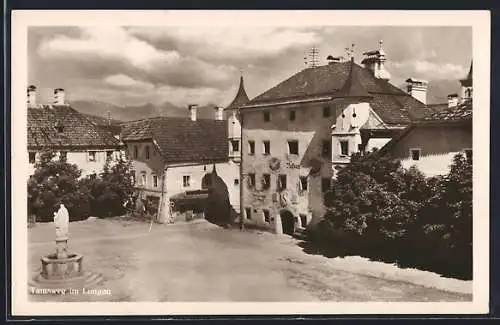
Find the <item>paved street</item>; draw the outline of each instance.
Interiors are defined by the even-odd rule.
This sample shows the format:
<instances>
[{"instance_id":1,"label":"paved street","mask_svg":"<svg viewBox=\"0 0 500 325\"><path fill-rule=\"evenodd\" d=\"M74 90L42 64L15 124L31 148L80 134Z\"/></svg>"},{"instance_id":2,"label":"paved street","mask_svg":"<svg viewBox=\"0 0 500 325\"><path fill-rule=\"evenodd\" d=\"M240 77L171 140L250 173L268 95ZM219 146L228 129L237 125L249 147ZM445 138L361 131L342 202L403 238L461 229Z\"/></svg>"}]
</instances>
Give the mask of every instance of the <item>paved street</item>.
<instances>
[{"instance_id":1,"label":"paved street","mask_svg":"<svg viewBox=\"0 0 500 325\"><path fill-rule=\"evenodd\" d=\"M111 295L70 295L60 296L32 295L30 299L37 301L257 301L458 301L471 300L471 295L459 294L356 273L334 268L327 264L328 258L305 254L293 238L254 231L243 232L219 228L204 221L192 224L178 224L166 226L154 224L150 232L148 223L97 219L70 224L70 250L83 254L85 269L102 273L107 280L101 287L109 290ZM54 250L53 238L54 232L53 224L39 224L29 230L29 266L34 275L39 269L41 256Z\"/></svg>"}]
</instances>

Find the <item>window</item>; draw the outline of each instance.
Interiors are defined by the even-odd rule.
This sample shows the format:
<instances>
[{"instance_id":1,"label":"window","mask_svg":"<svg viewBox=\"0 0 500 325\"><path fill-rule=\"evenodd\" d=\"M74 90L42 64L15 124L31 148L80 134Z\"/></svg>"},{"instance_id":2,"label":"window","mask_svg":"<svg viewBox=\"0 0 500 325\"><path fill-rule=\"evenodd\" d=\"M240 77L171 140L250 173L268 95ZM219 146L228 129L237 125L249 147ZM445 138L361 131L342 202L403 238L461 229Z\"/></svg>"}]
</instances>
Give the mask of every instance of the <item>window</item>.
<instances>
[{"instance_id":1,"label":"window","mask_svg":"<svg viewBox=\"0 0 500 325\"><path fill-rule=\"evenodd\" d=\"M341 154L343 156L348 156L349 154L349 142L346 140L342 140L338 142L340 143Z\"/></svg>"},{"instance_id":2,"label":"window","mask_svg":"<svg viewBox=\"0 0 500 325\"><path fill-rule=\"evenodd\" d=\"M113 155L113 151L106 151L106 158L107 160L111 160Z\"/></svg>"},{"instance_id":3,"label":"window","mask_svg":"<svg viewBox=\"0 0 500 325\"><path fill-rule=\"evenodd\" d=\"M138 146L136 145L135 144L134 149L133 156L134 158L138 158Z\"/></svg>"},{"instance_id":4,"label":"window","mask_svg":"<svg viewBox=\"0 0 500 325\"><path fill-rule=\"evenodd\" d=\"M417 149L410 149L410 152L412 160L417 161L421 160L420 159L421 150L416 148Z\"/></svg>"},{"instance_id":5,"label":"window","mask_svg":"<svg viewBox=\"0 0 500 325\"><path fill-rule=\"evenodd\" d=\"M289 117L290 121L294 121L296 118L296 111L292 109L292 110L289 111Z\"/></svg>"},{"instance_id":6,"label":"window","mask_svg":"<svg viewBox=\"0 0 500 325\"><path fill-rule=\"evenodd\" d=\"M472 149L466 149L464 150L466 158L469 163L472 163Z\"/></svg>"},{"instance_id":7,"label":"window","mask_svg":"<svg viewBox=\"0 0 500 325\"><path fill-rule=\"evenodd\" d=\"M136 183L136 175L135 170L131 170L131 183L134 184Z\"/></svg>"},{"instance_id":8,"label":"window","mask_svg":"<svg viewBox=\"0 0 500 325\"><path fill-rule=\"evenodd\" d=\"M141 172L141 185L146 186L147 184L147 177L146 172Z\"/></svg>"},{"instance_id":9,"label":"window","mask_svg":"<svg viewBox=\"0 0 500 325\"><path fill-rule=\"evenodd\" d=\"M246 219L247 219L251 220L251 208L247 207L246 209L245 207L245 213Z\"/></svg>"},{"instance_id":10,"label":"window","mask_svg":"<svg viewBox=\"0 0 500 325\"><path fill-rule=\"evenodd\" d=\"M270 174L263 174L262 183L262 189L265 190L269 189L270 188L271 176Z\"/></svg>"},{"instance_id":11,"label":"window","mask_svg":"<svg viewBox=\"0 0 500 325\"><path fill-rule=\"evenodd\" d=\"M269 155L270 153L270 142L269 140L265 140L264 142L263 140L263 154L265 155Z\"/></svg>"},{"instance_id":12,"label":"window","mask_svg":"<svg viewBox=\"0 0 500 325\"><path fill-rule=\"evenodd\" d=\"M330 106L324 106L323 109L323 117L330 117L331 115Z\"/></svg>"},{"instance_id":13,"label":"window","mask_svg":"<svg viewBox=\"0 0 500 325\"><path fill-rule=\"evenodd\" d=\"M190 187L190 176L188 175L184 175L183 178L183 187Z\"/></svg>"},{"instance_id":14,"label":"window","mask_svg":"<svg viewBox=\"0 0 500 325\"><path fill-rule=\"evenodd\" d=\"M269 223L270 221L270 211L267 209L263 209L264 221Z\"/></svg>"},{"instance_id":15,"label":"window","mask_svg":"<svg viewBox=\"0 0 500 325\"><path fill-rule=\"evenodd\" d=\"M239 152L239 140L231 140L231 144L232 152Z\"/></svg>"},{"instance_id":16,"label":"window","mask_svg":"<svg viewBox=\"0 0 500 325\"><path fill-rule=\"evenodd\" d=\"M235 178L237 179L234 179L234 184L235 186L239 185L239 179Z\"/></svg>"},{"instance_id":17,"label":"window","mask_svg":"<svg viewBox=\"0 0 500 325\"><path fill-rule=\"evenodd\" d=\"M331 140L324 140L322 144L322 156L327 158L331 158Z\"/></svg>"},{"instance_id":18,"label":"window","mask_svg":"<svg viewBox=\"0 0 500 325\"><path fill-rule=\"evenodd\" d=\"M331 188L331 179L329 178L322 178L321 186L322 190L323 193L328 192Z\"/></svg>"},{"instance_id":19,"label":"window","mask_svg":"<svg viewBox=\"0 0 500 325\"><path fill-rule=\"evenodd\" d=\"M305 214L299 214L299 215L301 222L302 227L305 228L307 225L307 215Z\"/></svg>"},{"instance_id":20,"label":"window","mask_svg":"<svg viewBox=\"0 0 500 325\"><path fill-rule=\"evenodd\" d=\"M254 155L255 153L255 141L251 140L248 141L249 155Z\"/></svg>"},{"instance_id":21,"label":"window","mask_svg":"<svg viewBox=\"0 0 500 325\"><path fill-rule=\"evenodd\" d=\"M30 164L34 164L36 160L36 152L29 152L29 162Z\"/></svg>"},{"instance_id":22,"label":"window","mask_svg":"<svg viewBox=\"0 0 500 325\"><path fill-rule=\"evenodd\" d=\"M157 175L153 175L152 178L153 183L153 187L156 187L154 188L158 187L158 177Z\"/></svg>"},{"instance_id":23,"label":"window","mask_svg":"<svg viewBox=\"0 0 500 325\"><path fill-rule=\"evenodd\" d=\"M287 179L286 175L282 174L278 176L278 182L277 186L279 190L283 190L287 188Z\"/></svg>"},{"instance_id":24,"label":"window","mask_svg":"<svg viewBox=\"0 0 500 325\"><path fill-rule=\"evenodd\" d=\"M268 111L264 111L263 113L263 117L265 122L269 122L270 120L270 112Z\"/></svg>"},{"instance_id":25,"label":"window","mask_svg":"<svg viewBox=\"0 0 500 325\"><path fill-rule=\"evenodd\" d=\"M289 140L288 143L288 150L289 154L298 155L299 153L299 145L297 140Z\"/></svg>"},{"instance_id":26,"label":"window","mask_svg":"<svg viewBox=\"0 0 500 325\"><path fill-rule=\"evenodd\" d=\"M300 191L302 191L303 192L308 190L308 181L307 176L300 176L299 183Z\"/></svg>"},{"instance_id":27,"label":"window","mask_svg":"<svg viewBox=\"0 0 500 325\"><path fill-rule=\"evenodd\" d=\"M248 186L249 188L253 188L255 185L255 174L253 173L249 173L248 176Z\"/></svg>"},{"instance_id":28,"label":"window","mask_svg":"<svg viewBox=\"0 0 500 325\"><path fill-rule=\"evenodd\" d=\"M97 155L96 151L89 151L88 154L88 161L93 162L97 161L96 160L96 153Z\"/></svg>"},{"instance_id":29,"label":"window","mask_svg":"<svg viewBox=\"0 0 500 325\"><path fill-rule=\"evenodd\" d=\"M148 161L150 158L150 148L149 146L145 146L145 157Z\"/></svg>"}]
</instances>

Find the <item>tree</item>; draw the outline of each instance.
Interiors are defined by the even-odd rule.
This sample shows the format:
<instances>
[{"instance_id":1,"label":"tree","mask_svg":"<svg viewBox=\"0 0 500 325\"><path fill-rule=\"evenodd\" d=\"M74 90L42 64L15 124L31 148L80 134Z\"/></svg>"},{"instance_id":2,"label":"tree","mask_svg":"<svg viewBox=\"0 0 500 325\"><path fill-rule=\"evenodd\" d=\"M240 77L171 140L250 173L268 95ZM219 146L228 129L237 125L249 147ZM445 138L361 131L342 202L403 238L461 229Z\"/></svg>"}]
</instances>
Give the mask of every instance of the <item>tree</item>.
<instances>
[{"instance_id":1,"label":"tree","mask_svg":"<svg viewBox=\"0 0 500 325\"><path fill-rule=\"evenodd\" d=\"M134 186L132 182L131 163L126 156L120 155L116 161L108 159L101 174L89 176L82 180L82 186L86 188L91 197L91 208L93 216L106 217L120 215L125 212L124 203L130 198L134 191Z\"/></svg>"},{"instance_id":2,"label":"tree","mask_svg":"<svg viewBox=\"0 0 500 325\"><path fill-rule=\"evenodd\" d=\"M39 221L52 221L54 212L59 208L58 203L64 203L68 210L72 220L82 217L88 216L89 210L89 198L88 194L80 189L78 180L81 174L81 172L76 165L67 163L65 156L60 156L59 160L53 158L57 155L52 151L42 151L39 161L35 165L35 171L28 181L28 216L35 215Z\"/></svg>"}]
</instances>

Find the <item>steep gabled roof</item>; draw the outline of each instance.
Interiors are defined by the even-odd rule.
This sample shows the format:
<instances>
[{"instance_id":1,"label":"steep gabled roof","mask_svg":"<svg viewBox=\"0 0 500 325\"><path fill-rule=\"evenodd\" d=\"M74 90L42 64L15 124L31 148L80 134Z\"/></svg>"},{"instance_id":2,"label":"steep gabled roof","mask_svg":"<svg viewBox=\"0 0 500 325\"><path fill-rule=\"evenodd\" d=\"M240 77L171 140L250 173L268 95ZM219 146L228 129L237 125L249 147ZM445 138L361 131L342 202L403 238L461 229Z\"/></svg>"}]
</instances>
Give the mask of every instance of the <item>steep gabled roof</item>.
<instances>
[{"instance_id":1,"label":"steep gabled roof","mask_svg":"<svg viewBox=\"0 0 500 325\"><path fill-rule=\"evenodd\" d=\"M360 70L356 69L354 61L351 61L349 75L341 89L335 93L335 97L360 98L374 98L369 93L366 88L361 82Z\"/></svg>"},{"instance_id":2,"label":"steep gabled roof","mask_svg":"<svg viewBox=\"0 0 500 325\"><path fill-rule=\"evenodd\" d=\"M249 98L245 90L243 76L241 76L240 79L239 87L236 95L232 102L226 108L226 110L229 110L238 108L244 105L249 102Z\"/></svg>"},{"instance_id":3,"label":"steep gabled roof","mask_svg":"<svg viewBox=\"0 0 500 325\"><path fill-rule=\"evenodd\" d=\"M157 144L165 163L185 163L192 162L207 163L227 161L229 150L227 138L227 126L226 121L203 119L192 121L190 119L177 117L159 117L129 122L122 124L121 140L125 142L151 140Z\"/></svg>"},{"instance_id":4,"label":"steep gabled roof","mask_svg":"<svg viewBox=\"0 0 500 325\"><path fill-rule=\"evenodd\" d=\"M32 150L53 149L64 149L71 150L73 149L86 150L93 148L120 148L120 142L113 135L110 131L101 128L89 120L85 115L80 113L68 105L42 105L35 107L28 107L27 112L27 135L28 149ZM58 131L57 125L61 127Z\"/></svg>"},{"instance_id":5,"label":"steep gabled roof","mask_svg":"<svg viewBox=\"0 0 500 325\"><path fill-rule=\"evenodd\" d=\"M473 72L473 62L471 61L470 67L469 71L467 75L464 79L460 80L460 83L465 87L470 87L472 86Z\"/></svg>"},{"instance_id":6,"label":"steep gabled roof","mask_svg":"<svg viewBox=\"0 0 500 325\"><path fill-rule=\"evenodd\" d=\"M299 101L315 98L327 101L337 97L352 96L371 97L370 104L378 116L382 118L385 123L395 125L407 125L412 121L422 119L431 112L427 106L386 80L376 78L370 70L359 65L351 60L347 62L331 63L323 66L307 68L299 72L258 96L248 102L242 109L250 109L254 106L261 106L266 105L271 106L294 100Z\"/></svg>"}]
</instances>

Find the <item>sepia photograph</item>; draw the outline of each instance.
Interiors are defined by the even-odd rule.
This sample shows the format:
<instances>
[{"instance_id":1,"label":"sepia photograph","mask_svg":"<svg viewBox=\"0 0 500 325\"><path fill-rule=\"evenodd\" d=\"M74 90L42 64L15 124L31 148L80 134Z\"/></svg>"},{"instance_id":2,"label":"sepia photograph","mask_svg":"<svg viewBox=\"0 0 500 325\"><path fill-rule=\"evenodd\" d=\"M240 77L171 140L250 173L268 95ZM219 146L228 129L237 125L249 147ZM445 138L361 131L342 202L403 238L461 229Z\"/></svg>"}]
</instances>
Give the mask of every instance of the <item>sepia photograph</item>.
<instances>
[{"instance_id":1,"label":"sepia photograph","mask_svg":"<svg viewBox=\"0 0 500 325\"><path fill-rule=\"evenodd\" d=\"M12 306L22 315L260 314L469 313L488 311L489 157L489 16L488 12L248 11L152 11L148 12L18 11L12 17L12 180L12 262Z\"/></svg>"}]
</instances>

